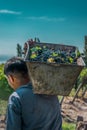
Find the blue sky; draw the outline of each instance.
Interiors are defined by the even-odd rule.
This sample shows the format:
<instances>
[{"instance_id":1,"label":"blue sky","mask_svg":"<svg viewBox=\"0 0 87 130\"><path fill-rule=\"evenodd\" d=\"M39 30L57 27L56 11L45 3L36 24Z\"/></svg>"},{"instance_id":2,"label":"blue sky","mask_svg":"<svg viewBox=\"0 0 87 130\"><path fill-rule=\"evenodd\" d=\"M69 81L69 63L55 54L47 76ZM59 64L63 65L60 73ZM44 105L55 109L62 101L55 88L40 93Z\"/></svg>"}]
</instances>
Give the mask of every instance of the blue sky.
<instances>
[{"instance_id":1,"label":"blue sky","mask_svg":"<svg viewBox=\"0 0 87 130\"><path fill-rule=\"evenodd\" d=\"M70 45L74 45L78 47L79 47L80 51L83 51L84 47L84 36L87 35L87 0L0 0L0 54L11 54L15 55L16 53L16 46L18 42L23 47L24 42L31 38L39 37L40 41L45 42L58 43Z\"/></svg>"}]
</instances>

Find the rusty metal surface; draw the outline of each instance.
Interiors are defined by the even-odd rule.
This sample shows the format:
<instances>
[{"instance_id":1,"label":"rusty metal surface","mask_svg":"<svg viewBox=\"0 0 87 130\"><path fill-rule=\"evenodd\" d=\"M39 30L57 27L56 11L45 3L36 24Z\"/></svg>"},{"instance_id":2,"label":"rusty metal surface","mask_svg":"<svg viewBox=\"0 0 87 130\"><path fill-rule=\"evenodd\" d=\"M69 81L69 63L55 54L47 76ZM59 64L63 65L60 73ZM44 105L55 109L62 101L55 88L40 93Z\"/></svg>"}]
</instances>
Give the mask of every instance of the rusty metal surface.
<instances>
[{"instance_id":1,"label":"rusty metal surface","mask_svg":"<svg viewBox=\"0 0 87 130\"><path fill-rule=\"evenodd\" d=\"M30 75L33 86L33 89L34 93L42 94L59 95L65 96L69 95L70 92L73 87L75 82L83 67L83 66L72 65L64 64L49 64L36 62L32 62L26 61L27 67L28 67L29 75Z\"/></svg>"},{"instance_id":2,"label":"rusty metal surface","mask_svg":"<svg viewBox=\"0 0 87 130\"><path fill-rule=\"evenodd\" d=\"M78 65L76 64L65 64L51 63L47 63L35 61L29 61L30 53L30 48L32 48L34 46L41 46L41 47L45 45L50 49L54 48L54 50L71 50L75 52L76 48L75 46L71 46L59 44L42 43L35 43L29 46L28 44L28 48L25 59L28 69L29 75L30 75L33 86L33 89L34 93L42 94L59 95L65 96L69 95L69 94L74 86L75 83L81 71L84 66L82 61L84 61L80 58Z\"/></svg>"}]
</instances>

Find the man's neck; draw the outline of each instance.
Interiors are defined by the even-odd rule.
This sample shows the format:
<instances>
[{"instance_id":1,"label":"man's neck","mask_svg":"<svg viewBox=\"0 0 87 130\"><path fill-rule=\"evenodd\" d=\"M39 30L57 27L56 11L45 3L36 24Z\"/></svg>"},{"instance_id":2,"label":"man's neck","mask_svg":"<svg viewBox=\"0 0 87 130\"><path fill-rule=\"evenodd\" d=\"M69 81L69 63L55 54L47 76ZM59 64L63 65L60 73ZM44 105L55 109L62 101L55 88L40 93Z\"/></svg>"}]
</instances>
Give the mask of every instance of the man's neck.
<instances>
[{"instance_id":1,"label":"man's neck","mask_svg":"<svg viewBox=\"0 0 87 130\"><path fill-rule=\"evenodd\" d=\"M15 87L15 90L20 87L29 83L31 81L27 79L25 80L21 79L23 80L18 81Z\"/></svg>"}]
</instances>

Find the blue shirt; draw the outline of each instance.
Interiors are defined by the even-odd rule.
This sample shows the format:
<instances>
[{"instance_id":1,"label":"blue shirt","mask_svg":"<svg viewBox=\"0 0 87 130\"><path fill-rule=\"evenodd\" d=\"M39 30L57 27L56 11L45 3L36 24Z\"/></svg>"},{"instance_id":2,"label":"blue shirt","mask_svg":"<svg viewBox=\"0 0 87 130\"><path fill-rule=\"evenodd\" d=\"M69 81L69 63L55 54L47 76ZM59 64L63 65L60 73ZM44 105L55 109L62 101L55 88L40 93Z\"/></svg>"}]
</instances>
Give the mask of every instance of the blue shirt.
<instances>
[{"instance_id":1,"label":"blue shirt","mask_svg":"<svg viewBox=\"0 0 87 130\"><path fill-rule=\"evenodd\" d=\"M12 94L9 98L8 106L7 111L6 128L6 130L62 130L62 122L60 108L59 102L57 96L50 96L38 94L35 94L33 93L31 84L27 84L29 85L22 86L20 87L14 92Z\"/></svg>"}]
</instances>

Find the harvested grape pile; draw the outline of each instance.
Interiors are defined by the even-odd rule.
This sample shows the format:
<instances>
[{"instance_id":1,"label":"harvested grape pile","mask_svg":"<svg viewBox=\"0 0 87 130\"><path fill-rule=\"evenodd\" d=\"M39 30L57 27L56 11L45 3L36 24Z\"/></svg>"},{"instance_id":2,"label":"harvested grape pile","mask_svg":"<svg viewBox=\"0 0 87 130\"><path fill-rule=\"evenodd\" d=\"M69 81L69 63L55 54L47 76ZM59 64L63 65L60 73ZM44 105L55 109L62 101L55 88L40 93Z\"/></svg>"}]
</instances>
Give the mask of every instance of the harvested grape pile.
<instances>
[{"instance_id":1,"label":"harvested grape pile","mask_svg":"<svg viewBox=\"0 0 87 130\"><path fill-rule=\"evenodd\" d=\"M74 48L72 47L70 48L65 46L62 48L63 47L59 48L61 47L54 48L50 46L50 47L46 45L43 44L43 46L40 46L40 43L38 46L37 44L35 45L31 47L30 46L29 59L31 61L37 61L41 62L54 63L59 63L59 64L63 63L70 64L77 64L77 59L80 55L80 52Z\"/></svg>"}]
</instances>

